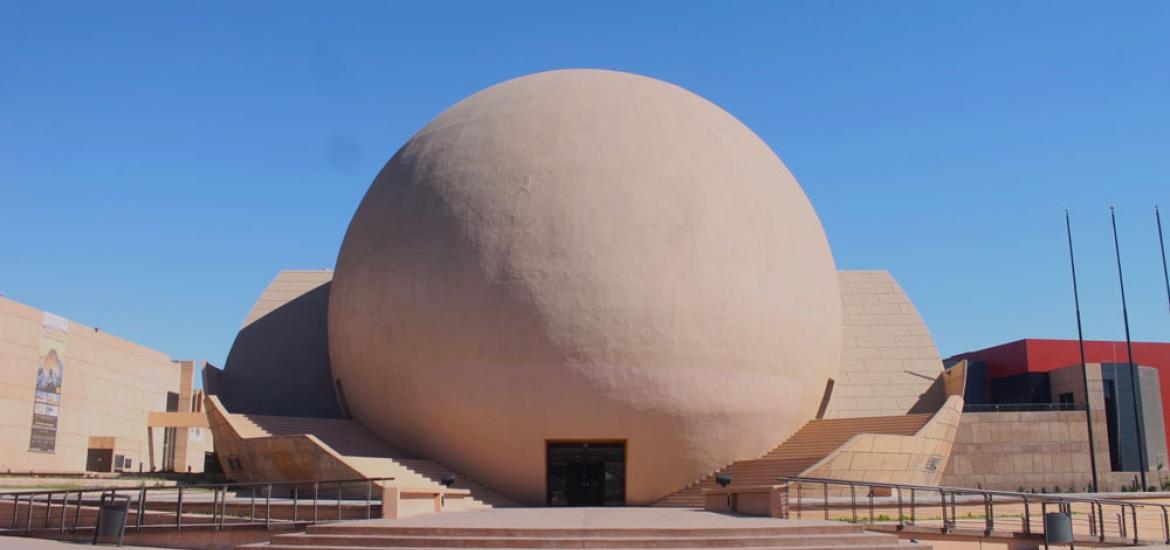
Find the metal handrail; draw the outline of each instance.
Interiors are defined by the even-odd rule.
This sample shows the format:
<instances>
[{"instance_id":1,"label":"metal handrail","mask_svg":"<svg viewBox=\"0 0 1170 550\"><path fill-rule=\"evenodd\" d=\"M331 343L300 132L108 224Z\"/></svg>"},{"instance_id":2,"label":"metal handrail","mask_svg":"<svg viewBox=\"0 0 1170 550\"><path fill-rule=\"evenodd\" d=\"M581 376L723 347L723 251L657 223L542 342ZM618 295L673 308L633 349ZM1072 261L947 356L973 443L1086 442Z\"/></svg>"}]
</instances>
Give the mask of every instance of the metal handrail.
<instances>
[{"instance_id":1,"label":"metal handrail","mask_svg":"<svg viewBox=\"0 0 1170 550\"><path fill-rule=\"evenodd\" d=\"M129 500L130 527L140 532L143 527L168 526L176 531L192 527L211 527L219 531L228 526L242 524L271 526L275 523L301 525L373 517L373 507L382 505L382 499L374 499L374 485L395 480L393 477L251 482L160 486L105 487L41 490L27 490L0 492L0 502L12 501L12 513L10 527L0 526L0 534L19 532L27 534L42 530L69 532L96 528L96 505L104 498L117 496ZM273 489L288 490L292 512L291 519L273 517ZM299 509L302 486L312 486L312 518L300 518ZM244 509L243 513L229 512L229 491L250 494L234 504ZM351 501L365 510L351 518L343 518L343 500ZM199 490L210 493L210 500L184 500L185 493ZM336 502L336 514L319 514L320 501ZM151 492L166 492L174 496L166 500L155 499L153 508L148 502ZM335 498L325 498L320 494L322 486L336 489ZM263 495L263 518L257 512L256 497ZM158 521L145 521L151 512L161 514ZM354 497L343 499L344 492L352 490ZM229 515L238 517L240 521L228 520ZM361 484L360 490L353 490L354 484ZM201 509L192 511L198 505Z\"/></svg>"},{"instance_id":2,"label":"metal handrail","mask_svg":"<svg viewBox=\"0 0 1170 550\"><path fill-rule=\"evenodd\" d=\"M958 507L969 503L983 506L983 532L989 536L995 529L995 507L998 498L1000 503L1022 503L1025 511L1020 515L1024 534L1046 535L1043 526L1044 515L1051 504L1061 511L1072 515L1072 504L1086 504L1089 535L1105 543L1110 536L1107 527L1105 508L1117 507L1117 524L1115 540L1137 544L1140 540L1138 516L1139 509L1155 510L1161 523L1161 543L1170 545L1170 505L1113 499L1055 494L1042 494L968 488L860 481L800 476L786 476L778 479L790 485L795 484L796 491L788 490L785 498L791 500L795 494L795 506L786 501L786 508L801 518L810 497L805 496L804 485L820 486L823 491L822 507L825 520L830 519L830 487L848 488L848 498L842 497L842 501L847 501L852 521L858 521L856 492L858 487L868 488L868 523L874 523L874 489L886 489L890 491L890 506L897 506L897 520L894 524L899 530L922 523L917 512L921 509L941 509L941 530L945 533L955 529L959 520ZM1040 505L1041 530L1037 533L1032 530L1032 503ZM924 502L918 497L931 494L938 501ZM909 514L904 510L908 502Z\"/></svg>"}]
</instances>

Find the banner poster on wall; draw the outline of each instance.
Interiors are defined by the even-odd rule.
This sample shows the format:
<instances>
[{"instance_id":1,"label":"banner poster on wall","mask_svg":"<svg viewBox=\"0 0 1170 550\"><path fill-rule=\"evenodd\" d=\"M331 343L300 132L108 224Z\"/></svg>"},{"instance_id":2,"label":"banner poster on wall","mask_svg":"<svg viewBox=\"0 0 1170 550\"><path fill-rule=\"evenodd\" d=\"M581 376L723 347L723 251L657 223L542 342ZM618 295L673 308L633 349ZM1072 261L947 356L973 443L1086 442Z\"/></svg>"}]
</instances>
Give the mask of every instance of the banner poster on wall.
<instances>
[{"instance_id":1,"label":"banner poster on wall","mask_svg":"<svg viewBox=\"0 0 1170 550\"><path fill-rule=\"evenodd\" d=\"M33 415L29 450L33 452L55 453L64 361L65 340L68 333L69 323L67 319L48 313L44 313L37 368Z\"/></svg>"}]
</instances>

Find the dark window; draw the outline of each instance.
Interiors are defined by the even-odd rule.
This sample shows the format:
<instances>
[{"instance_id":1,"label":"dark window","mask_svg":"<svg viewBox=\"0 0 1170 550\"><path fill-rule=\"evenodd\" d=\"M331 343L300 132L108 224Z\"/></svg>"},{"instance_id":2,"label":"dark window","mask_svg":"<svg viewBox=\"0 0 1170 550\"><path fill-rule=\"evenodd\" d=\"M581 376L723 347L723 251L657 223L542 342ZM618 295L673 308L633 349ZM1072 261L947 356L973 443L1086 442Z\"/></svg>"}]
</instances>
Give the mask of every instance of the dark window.
<instances>
[{"instance_id":1,"label":"dark window","mask_svg":"<svg viewBox=\"0 0 1170 550\"><path fill-rule=\"evenodd\" d=\"M176 428L164 428L164 434L162 456L162 471L173 471L175 466L175 462L177 430Z\"/></svg>"},{"instance_id":2,"label":"dark window","mask_svg":"<svg viewBox=\"0 0 1170 550\"><path fill-rule=\"evenodd\" d=\"M1140 382L1136 392L1136 405L1134 388L1132 388L1129 364L1101 364L1106 412L1111 466L1113 471L1138 472L1141 468L1141 462L1137 423L1141 421L1140 412L1135 418L1135 407L1140 411L1142 405Z\"/></svg>"},{"instance_id":3,"label":"dark window","mask_svg":"<svg viewBox=\"0 0 1170 550\"><path fill-rule=\"evenodd\" d=\"M1064 393L1060 394L1059 399L1060 404L1070 404L1070 405L1075 403L1074 398L1074 394L1070 392L1068 393Z\"/></svg>"},{"instance_id":4,"label":"dark window","mask_svg":"<svg viewBox=\"0 0 1170 550\"><path fill-rule=\"evenodd\" d=\"M992 403L1002 404L1033 403L1052 403L1048 373L1033 373L1029 372L1016 375L993 379L990 384Z\"/></svg>"}]
</instances>

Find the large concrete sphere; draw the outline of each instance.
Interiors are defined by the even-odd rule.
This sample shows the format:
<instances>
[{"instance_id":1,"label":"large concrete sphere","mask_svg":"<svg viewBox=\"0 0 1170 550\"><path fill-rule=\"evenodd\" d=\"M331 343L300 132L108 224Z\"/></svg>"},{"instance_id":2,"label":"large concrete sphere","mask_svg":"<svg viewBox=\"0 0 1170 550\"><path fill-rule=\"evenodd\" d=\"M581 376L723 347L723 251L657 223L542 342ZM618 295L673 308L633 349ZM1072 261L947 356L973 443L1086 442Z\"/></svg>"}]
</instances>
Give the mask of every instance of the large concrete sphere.
<instances>
[{"instance_id":1,"label":"large concrete sphere","mask_svg":"<svg viewBox=\"0 0 1170 550\"><path fill-rule=\"evenodd\" d=\"M637 75L597 70L563 70L522 77L485 89L448 109L410 139L379 173L350 223L337 263L328 315L332 369L352 415L398 450L437 460L524 503L544 504L547 440L625 441L627 450L627 503L648 504L732 461L762 455L814 416L828 379L838 373L841 351L841 304L835 267L822 225L796 180L766 144L735 118L713 104L677 86Z\"/></svg>"}]
</instances>

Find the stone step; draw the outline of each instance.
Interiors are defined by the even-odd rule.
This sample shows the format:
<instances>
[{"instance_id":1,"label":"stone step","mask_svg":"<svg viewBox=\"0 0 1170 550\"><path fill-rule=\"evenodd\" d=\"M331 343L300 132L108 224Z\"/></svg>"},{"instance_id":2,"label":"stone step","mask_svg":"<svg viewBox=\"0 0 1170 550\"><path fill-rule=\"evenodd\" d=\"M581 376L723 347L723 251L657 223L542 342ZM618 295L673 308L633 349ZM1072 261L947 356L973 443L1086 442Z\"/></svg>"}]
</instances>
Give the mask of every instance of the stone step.
<instances>
[{"instance_id":1,"label":"stone step","mask_svg":"<svg viewBox=\"0 0 1170 550\"><path fill-rule=\"evenodd\" d=\"M930 545L911 544L900 542L894 543L873 543L827 546L816 546L810 545L785 547L785 550L905 550L911 549L918 550L931 550ZM314 545L303 545L276 543L262 543L257 544L238 546L237 550L257 549L278 550L347 550L364 549L393 550L394 547L353 546L355 545L338 546ZM772 547L746 547L712 546L708 550L765 550ZM396 550L443 550L440 548L412 547L404 547ZM637 550L637 547L615 547L607 550ZM520 548L508 547L492 548L492 550L524 550ZM655 550L675 550L670 547L664 547Z\"/></svg>"},{"instance_id":2,"label":"stone step","mask_svg":"<svg viewBox=\"0 0 1170 550\"><path fill-rule=\"evenodd\" d=\"M338 546L353 545L361 547L386 548L605 548L707 548L715 547L736 548L788 548L796 546L843 546L854 547L864 544L897 544L897 537L893 535L862 533L831 535L790 535L746 536L730 534L702 537L667 536L641 537L607 537L603 536L538 538L510 536L490 537L443 537L428 535L418 536L370 535L341 534L337 535L282 535L274 538L272 543L305 546Z\"/></svg>"},{"instance_id":3,"label":"stone step","mask_svg":"<svg viewBox=\"0 0 1170 550\"><path fill-rule=\"evenodd\" d=\"M307 534L395 535L416 536L428 535L473 537L478 536L491 537L514 536L544 538L567 537L624 537L673 536L687 537L741 534L762 536L780 535L860 534L865 532L863 527L855 524L838 522L826 523L795 524L761 527L679 527L559 528L481 527L400 526L354 523L308 525Z\"/></svg>"}]
</instances>

